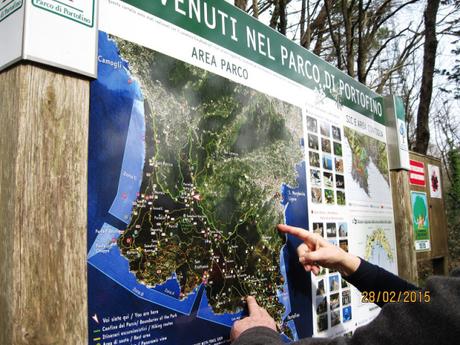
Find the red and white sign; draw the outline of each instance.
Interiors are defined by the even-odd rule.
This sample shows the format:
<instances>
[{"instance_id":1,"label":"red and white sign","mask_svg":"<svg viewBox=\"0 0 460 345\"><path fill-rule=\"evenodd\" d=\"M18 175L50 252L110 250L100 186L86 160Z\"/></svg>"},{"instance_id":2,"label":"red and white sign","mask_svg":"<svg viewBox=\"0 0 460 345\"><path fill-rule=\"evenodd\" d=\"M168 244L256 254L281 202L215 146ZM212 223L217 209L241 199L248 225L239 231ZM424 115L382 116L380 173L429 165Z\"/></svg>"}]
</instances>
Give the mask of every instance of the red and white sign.
<instances>
[{"instance_id":1,"label":"red and white sign","mask_svg":"<svg viewBox=\"0 0 460 345\"><path fill-rule=\"evenodd\" d=\"M410 164L409 179L411 184L415 185L424 186L426 185L425 170L425 164L422 162L417 161L413 160L410 160Z\"/></svg>"}]
</instances>

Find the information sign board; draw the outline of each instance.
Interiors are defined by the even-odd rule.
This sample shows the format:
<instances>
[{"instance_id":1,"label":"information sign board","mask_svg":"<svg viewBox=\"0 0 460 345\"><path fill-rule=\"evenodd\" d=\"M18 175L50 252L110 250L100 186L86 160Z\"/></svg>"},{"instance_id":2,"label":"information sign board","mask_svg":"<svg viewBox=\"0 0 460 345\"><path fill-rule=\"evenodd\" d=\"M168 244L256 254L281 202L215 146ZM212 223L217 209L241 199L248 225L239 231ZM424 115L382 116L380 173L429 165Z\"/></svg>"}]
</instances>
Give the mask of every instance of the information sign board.
<instances>
[{"instance_id":1,"label":"information sign board","mask_svg":"<svg viewBox=\"0 0 460 345\"><path fill-rule=\"evenodd\" d=\"M20 60L26 60L33 61L75 72L86 76L95 77L97 62L95 58L97 49L97 0L33 0L29 1L18 0L0 1L0 40L2 48L0 52L0 71Z\"/></svg>"},{"instance_id":2,"label":"information sign board","mask_svg":"<svg viewBox=\"0 0 460 345\"><path fill-rule=\"evenodd\" d=\"M98 79L92 82L89 155L88 244L89 312L90 344L106 341L176 344L228 344L231 325L245 314L243 299L250 294L275 318L286 342L313 335L330 336L348 333L373 319L380 310L374 305L361 303L360 293L333 270L322 270L317 278L306 274L298 262L297 251L300 242L294 238L282 236L276 231L276 224L281 223L307 228L320 234L332 243L397 273L395 235L388 162L388 149L382 98L320 59L226 2L190 0L161 2L102 0L100 4Z\"/></svg>"}]
</instances>

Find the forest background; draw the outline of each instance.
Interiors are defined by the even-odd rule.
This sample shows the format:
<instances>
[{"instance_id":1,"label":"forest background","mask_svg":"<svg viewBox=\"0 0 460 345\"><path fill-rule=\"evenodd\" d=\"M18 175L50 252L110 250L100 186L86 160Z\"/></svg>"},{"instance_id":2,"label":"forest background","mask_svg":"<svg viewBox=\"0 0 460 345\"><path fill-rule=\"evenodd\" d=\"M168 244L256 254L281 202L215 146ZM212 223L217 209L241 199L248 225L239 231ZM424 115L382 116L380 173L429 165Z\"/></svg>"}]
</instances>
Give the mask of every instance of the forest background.
<instances>
[{"instance_id":1,"label":"forest background","mask_svg":"<svg viewBox=\"0 0 460 345\"><path fill-rule=\"evenodd\" d=\"M444 193L448 220L450 267L460 267L460 0L226 0L248 13L322 58L378 93L385 95L394 94L403 98L405 106L409 146L412 151L437 157L443 161Z\"/></svg>"}]
</instances>

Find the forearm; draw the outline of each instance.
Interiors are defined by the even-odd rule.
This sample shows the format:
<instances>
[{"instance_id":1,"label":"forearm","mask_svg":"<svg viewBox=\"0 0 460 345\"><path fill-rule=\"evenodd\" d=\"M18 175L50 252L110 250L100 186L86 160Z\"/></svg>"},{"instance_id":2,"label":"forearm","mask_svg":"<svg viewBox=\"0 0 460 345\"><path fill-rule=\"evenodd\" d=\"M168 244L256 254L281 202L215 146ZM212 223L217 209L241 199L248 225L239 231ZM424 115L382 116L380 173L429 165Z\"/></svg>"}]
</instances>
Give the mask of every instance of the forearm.
<instances>
[{"instance_id":1,"label":"forearm","mask_svg":"<svg viewBox=\"0 0 460 345\"><path fill-rule=\"evenodd\" d=\"M333 345L384 345L388 344L425 345L439 344L448 345L456 345L460 336L460 329L457 324L460 317L460 277L454 278L437 277L428 280L426 291L430 292L431 300L411 303L391 303L384 307L376 319L367 325L357 329L352 338L338 337L334 339L328 338L310 338L301 340L295 345L320 345L324 344ZM283 344L278 333L268 328L262 327L255 327L243 332L240 337L231 344L234 345L279 345ZM407 282L408 285L401 284L398 288L407 289L416 288Z\"/></svg>"},{"instance_id":2,"label":"forearm","mask_svg":"<svg viewBox=\"0 0 460 345\"><path fill-rule=\"evenodd\" d=\"M360 258L360 263L358 268L355 272L348 275L344 275L344 278L362 292L365 291L373 291L377 293L385 291L393 292L400 292L419 289L416 286L387 271L379 266L372 264ZM380 306L384 306L384 303L376 303Z\"/></svg>"}]
</instances>

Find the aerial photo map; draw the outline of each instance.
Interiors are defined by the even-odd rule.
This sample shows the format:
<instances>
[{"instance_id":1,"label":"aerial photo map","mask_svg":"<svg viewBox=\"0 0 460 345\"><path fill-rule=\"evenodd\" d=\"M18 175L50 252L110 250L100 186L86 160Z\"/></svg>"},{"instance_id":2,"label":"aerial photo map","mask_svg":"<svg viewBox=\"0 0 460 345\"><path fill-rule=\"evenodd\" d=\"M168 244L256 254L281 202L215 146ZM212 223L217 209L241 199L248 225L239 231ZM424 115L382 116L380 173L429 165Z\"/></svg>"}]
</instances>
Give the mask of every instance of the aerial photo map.
<instances>
[{"instance_id":1,"label":"aerial photo map","mask_svg":"<svg viewBox=\"0 0 460 345\"><path fill-rule=\"evenodd\" d=\"M273 315L287 339L298 338L291 306L284 253L286 239L276 231L276 225L294 219L293 225L306 227L306 193L302 114L299 108L199 68L127 41L100 33L99 78L92 88L90 143L88 258L90 295L113 294L123 288L140 303L144 301L179 313L170 327L174 327L181 314L228 327L245 312L244 297L252 294ZM122 307L92 303L90 298L91 330L96 332L102 315L111 316L125 313ZM164 343L174 343L173 331L165 335ZM150 326L141 332L153 339ZM295 208L300 210L300 219L295 219ZM191 336L190 343L203 339ZM121 331L114 339L124 339ZM135 320L137 314L126 312ZM134 323L130 329L136 334Z\"/></svg>"},{"instance_id":2,"label":"aerial photo map","mask_svg":"<svg viewBox=\"0 0 460 345\"><path fill-rule=\"evenodd\" d=\"M387 147L386 143L373 138L346 127L344 127L345 140L345 162L352 163L347 167L346 172L351 183L347 188L349 196L349 199L369 202L372 201L384 202L390 204L391 198L387 152Z\"/></svg>"}]
</instances>

